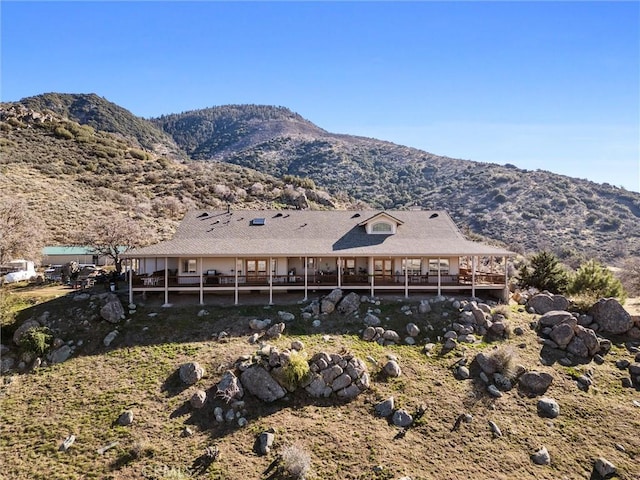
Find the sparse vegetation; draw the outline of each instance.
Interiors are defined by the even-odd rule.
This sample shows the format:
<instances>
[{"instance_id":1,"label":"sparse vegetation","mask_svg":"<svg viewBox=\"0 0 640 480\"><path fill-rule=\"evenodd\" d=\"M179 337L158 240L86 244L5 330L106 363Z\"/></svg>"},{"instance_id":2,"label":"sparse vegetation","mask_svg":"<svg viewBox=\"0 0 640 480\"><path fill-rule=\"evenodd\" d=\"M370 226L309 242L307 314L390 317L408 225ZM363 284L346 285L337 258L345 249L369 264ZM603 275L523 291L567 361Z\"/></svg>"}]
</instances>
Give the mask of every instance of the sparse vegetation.
<instances>
[{"instance_id":1,"label":"sparse vegetation","mask_svg":"<svg viewBox=\"0 0 640 480\"><path fill-rule=\"evenodd\" d=\"M310 472L311 470L311 457L303 448L298 445L287 445L282 449L280 467L282 468L283 474L282 480L305 480Z\"/></svg>"}]
</instances>

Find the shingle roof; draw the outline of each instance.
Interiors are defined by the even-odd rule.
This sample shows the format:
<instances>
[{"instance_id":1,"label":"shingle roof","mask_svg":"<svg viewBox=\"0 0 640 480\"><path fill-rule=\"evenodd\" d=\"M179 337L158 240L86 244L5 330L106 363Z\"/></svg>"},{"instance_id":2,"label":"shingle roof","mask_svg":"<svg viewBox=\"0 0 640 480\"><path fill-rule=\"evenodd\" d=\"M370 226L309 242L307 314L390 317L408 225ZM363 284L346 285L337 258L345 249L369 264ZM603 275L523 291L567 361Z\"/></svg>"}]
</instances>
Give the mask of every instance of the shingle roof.
<instances>
[{"instance_id":1,"label":"shingle roof","mask_svg":"<svg viewBox=\"0 0 640 480\"><path fill-rule=\"evenodd\" d=\"M367 234L362 222L378 215L381 211L339 211L277 210L227 210L221 211L194 211L187 213L172 239L128 252L125 257L184 256L384 256L513 255L510 251L465 239L446 211L392 211L386 212L403 223L398 226L396 234ZM252 219L264 218L264 225L252 225Z\"/></svg>"}]
</instances>

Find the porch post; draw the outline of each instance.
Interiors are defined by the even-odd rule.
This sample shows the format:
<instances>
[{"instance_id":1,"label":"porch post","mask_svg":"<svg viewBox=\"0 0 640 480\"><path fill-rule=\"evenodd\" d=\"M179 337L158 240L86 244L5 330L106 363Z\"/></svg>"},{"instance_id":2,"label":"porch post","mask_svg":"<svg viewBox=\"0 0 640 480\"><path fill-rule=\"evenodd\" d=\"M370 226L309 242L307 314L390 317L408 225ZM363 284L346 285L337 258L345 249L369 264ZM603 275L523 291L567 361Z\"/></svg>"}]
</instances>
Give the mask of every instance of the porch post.
<instances>
[{"instance_id":1,"label":"porch post","mask_svg":"<svg viewBox=\"0 0 640 480\"><path fill-rule=\"evenodd\" d=\"M504 300L507 305L509 302L509 297L508 276L508 263L507 265L508 257L506 256L503 257L505 266L504 284L505 282L504 291Z\"/></svg>"},{"instance_id":2,"label":"porch post","mask_svg":"<svg viewBox=\"0 0 640 480\"><path fill-rule=\"evenodd\" d=\"M164 260L165 279L165 283L164 288L165 286L165 305L169 305L169 301L168 280L168 257L165 257Z\"/></svg>"},{"instance_id":3,"label":"porch post","mask_svg":"<svg viewBox=\"0 0 640 480\"><path fill-rule=\"evenodd\" d=\"M238 288L238 268L237 270L238 259L239 258L235 257L234 272L235 272L234 289L234 304L238 306L238 300L239 295Z\"/></svg>"},{"instance_id":4,"label":"porch post","mask_svg":"<svg viewBox=\"0 0 640 480\"><path fill-rule=\"evenodd\" d=\"M133 276L133 258L130 258L129 261L129 290L129 303L132 304L133 302L132 278Z\"/></svg>"},{"instance_id":5,"label":"porch post","mask_svg":"<svg viewBox=\"0 0 640 480\"><path fill-rule=\"evenodd\" d=\"M371 292L371 297L375 297L374 288L374 273L375 275L374 266L374 262L372 257L369 257L368 262L369 266L368 271L370 276Z\"/></svg>"},{"instance_id":6,"label":"porch post","mask_svg":"<svg viewBox=\"0 0 640 480\"><path fill-rule=\"evenodd\" d=\"M308 298L308 257L305 256L304 259L304 296L303 300L306 301Z\"/></svg>"},{"instance_id":7,"label":"porch post","mask_svg":"<svg viewBox=\"0 0 640 480\"><path fill-rule=\"evenodd\" d=\"M269 305L273 305L273 276L272 261L272 257L269 257Z\"/></svg>"},{"instance_id":8,"label":"porch post","mask_svg":"<svg viewBox=\"0 0 640 480\"><path fill-rule=\"evenodd\" d=\"M404 260L405 262L404 268L405 272L405 298L407 298L409 297L408 290L408 260L406 256Z\"/></svg>"},{"instance_id":9,"label":"porch post","mask_svg":"<svg viewBox=\"0 0 640 480\"><path fill-rule=\"evenodd\" d=\"M441 259L442 258L438 257L438 266L437 270L438 270L437 282L437 286L438 296L441 296L441 268L440 270L441 263Z\"/></svg>"},{"instance_id":10,"label":"porch post","mask_svg":"<svg viewBox=\"0 0 640 480\"><path fill-rule=\"evenodd\" d=\"M341 257L338 257L337 262L337 287L340 288L341 288L341 280L342 272L341 274L342 268L341 261Z\"/></svg>"},{"instance_id":11,"label":"porch post","mask_svg":"<svg viewBox=\"0 0 640 480\"><path fill-rule=\"evenodd\" d=\"M200 266L199 269L200 274L199 275L199 289L200 301L200 305L204 304L203 298L204 300L203 281L203 259L201 256L199 259Z\"/></svg>"},{"instance_id":12,"label":"porch post","mask_svg":"<svg viewBox=\"0 0 640 480\"><path fill-rule=\"evenodd\" d=\"M476 298L475 297L475 288L476 274L476 270L477 256L473 256L472 259L472 297Z\"/></svg>"},{"instance_id":13,"label":"porch post","mask_svg":"<svg viewBox=\"0 0 640 480\"><path fill-rule=\"evenodd\" d=\"M370 279L371 277L371 297L374 297L375 295L374 288L375 290L375 278L374 274L371 274Z\"/></svg>"}]
</instances>

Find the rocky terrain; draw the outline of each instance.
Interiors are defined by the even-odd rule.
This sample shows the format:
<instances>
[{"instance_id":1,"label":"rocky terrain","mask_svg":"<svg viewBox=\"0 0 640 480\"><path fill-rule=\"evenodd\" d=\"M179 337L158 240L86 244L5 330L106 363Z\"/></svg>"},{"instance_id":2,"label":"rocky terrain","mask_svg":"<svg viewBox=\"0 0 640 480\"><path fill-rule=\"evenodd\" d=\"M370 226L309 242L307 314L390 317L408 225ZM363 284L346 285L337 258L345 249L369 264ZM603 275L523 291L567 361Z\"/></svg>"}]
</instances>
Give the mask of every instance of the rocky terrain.
<instances>
[{"instance_id":1,"label":"rocky terrain","mask_svg":"<svg viewBox=\"0 0 640 480\"><path fill-rule=\"evenodd\" d=\"M508 164L501 165L448 158L374 139L330 133L284 107L249 105L220 106L145 120L96 95L73 95L52 93L29 98L0 107L0 194L24 197L47 219L53 241L62 242L70 225L85 226L91 213L116 209L158 228L160 238L169 234L185 209L215 207L229 203L240 208L254 207L296 208L296 199L304 192L314 208L351 208L357 205L393 209L420 207L448 210L467 236L497 242L525 255L549 249L572 267L591 257L613 265L640 254L640 193L580 179L580 171L574 178L543 171L527 171Z\"/></svg>"},{"instance_id":2,"label":"rocky terrain","mask_svg":"<svg viewBox=\"0 0 640 480\"><path fill-rule=\"evenodd\" d=\"M586 312L574 312L564 296L521 292L509 307L488 300L450 297L370 298L339 291L301 303L289 295L276 306L264 307L258 297L246 298L243 306L193 305L192 298L166 308L153 296L128 304L123 296L94 289L75 291L21 310L15 323L3 326L0 452L7 478L187 478L191 475L223 479L268 478L425 480L439 478L510 479L640 479L640 317L630 315L614 300L603 300ZM16 346L29 326L47 327L51 333L50 351L41 357Z\"/></svg>"}]
</instances>

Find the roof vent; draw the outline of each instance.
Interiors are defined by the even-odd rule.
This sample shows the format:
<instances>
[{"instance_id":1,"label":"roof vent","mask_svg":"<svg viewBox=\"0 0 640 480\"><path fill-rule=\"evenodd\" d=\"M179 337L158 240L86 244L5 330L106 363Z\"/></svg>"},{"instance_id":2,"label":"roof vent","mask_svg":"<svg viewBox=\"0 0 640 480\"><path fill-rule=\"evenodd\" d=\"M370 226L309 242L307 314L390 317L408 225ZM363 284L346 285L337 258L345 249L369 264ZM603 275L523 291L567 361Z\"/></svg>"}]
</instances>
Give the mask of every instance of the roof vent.
<instances>
[{"instance_id":1,"label":"roof vent","mask_svg":"<svg viewBox=\"0 0 640 480\"><path fill-rule=\"evenodd\" d=\"M250 225L255 226L260 226L265 225L265 218L255 218L250 221Z\"/></svg>"},{"instance_id":2,"label":"roof vent","mask_svg":"<svg viewBox=\"0 0 640 480\"><path fill-rule=\"evenodd\" d=\"M431 214L429 218L431 219L436 218L440 215L438 213L434 213L432 214Z\"/></svg>"},{"instance_id":3,"label":"roof vent","mask_svg":"<svg viewBox=\"0 0 640 480\"><path fill-rule=\"evenodd\" d=\"M360 213L356 213L350 218L357 218L361 216Z\"/></svg>"},{"instance_id":4,"label":"roof vent","mask_svg":"<svg viewBox=\"0 0 640 480\"><path fill-rule=\"evenodd\" d=\"M206 212L203 213L197 216L197 218L201 218L208 217L209 214Z\"/></svg>"},{"instance_id":5,"label":"roof vent","mask_svg":"<svg viewBox=\"0 0 640 480\"><path fill-rule=\"evenodd\" d=\"M278 218L283 216L283 214L282 213L278 213L276 214L275 214L273 218Z\"/></svg>"}]
</instances>

